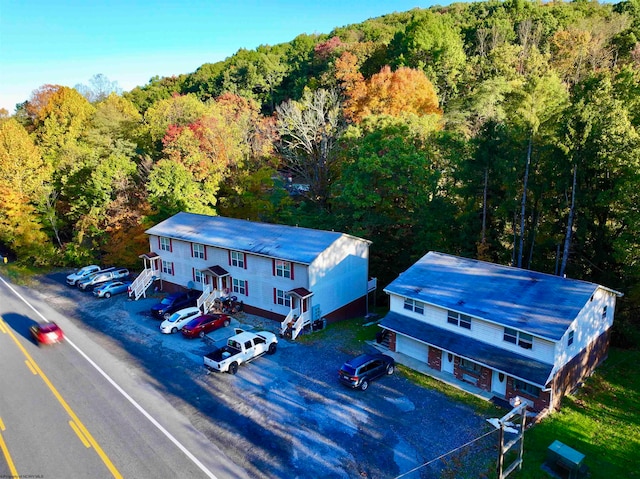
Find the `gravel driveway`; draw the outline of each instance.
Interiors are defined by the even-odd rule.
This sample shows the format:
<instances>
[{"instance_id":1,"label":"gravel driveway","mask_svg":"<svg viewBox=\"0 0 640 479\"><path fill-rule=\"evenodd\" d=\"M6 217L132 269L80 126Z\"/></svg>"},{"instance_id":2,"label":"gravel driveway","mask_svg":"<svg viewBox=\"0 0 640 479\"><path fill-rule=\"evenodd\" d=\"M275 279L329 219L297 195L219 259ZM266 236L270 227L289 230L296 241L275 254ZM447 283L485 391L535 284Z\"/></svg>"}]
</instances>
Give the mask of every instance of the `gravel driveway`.
<instances>
[{"instance_id":1,"label":"gravel driveway","mask_svg":"<svg viewBox=\"0 0 640 479\"><path fill-rule=\"evenodd\" d=\"M88 330L94 340L126 362L154 387L201 432L256 478L395 478L487 432L491 427L469 407L455 402L440 393L416 385L400 374L380 378L365 392L344 388L337 380L337 369L346 359L372 348L332 328L303 342L280 339L277 353L240 367L237 375L207 373L202 364L202 356L224 342L234 328L277 330L278 323L240 313L229 328L216 331L204 339L187 340L180 335L164 335L159 332L159 323L146 313L160 296L133 301L122 295L106 300L99 300L65 284L66 271L39 278L38 289L54 307ZM459 470L453 475L442 461L435 462L403 478L462 477ZM480 477L495 457L486 453L474 456L473 464L465 461L463 477Z\"/></svg>"}]
</instances>

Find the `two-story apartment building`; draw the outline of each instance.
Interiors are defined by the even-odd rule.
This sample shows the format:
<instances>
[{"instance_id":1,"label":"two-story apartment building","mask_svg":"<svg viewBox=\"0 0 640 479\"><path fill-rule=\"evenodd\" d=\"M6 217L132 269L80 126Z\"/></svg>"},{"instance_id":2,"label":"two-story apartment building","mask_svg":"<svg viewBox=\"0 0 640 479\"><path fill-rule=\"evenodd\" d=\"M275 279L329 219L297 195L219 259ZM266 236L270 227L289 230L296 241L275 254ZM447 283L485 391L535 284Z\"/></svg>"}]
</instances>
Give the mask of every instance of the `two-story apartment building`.
<instances>
[{"instance_id":1,"label":"two-story apartment building","mask_svg":"<svg viewBox=\"0 0 640 479\"><path fill-rule=\"evenodd\" d=\"M596 284L434 252L429 252L392 282L384 291L390 296L390 311L380 324L389 337L389 349L424 362L431 368L477 386L507 400L516 396L525 399L535 411L558 408L562 397L577 386L607 355L610 330L613 323L616 299L621 293Z\"/></svg>"},{"instance_id":2,"label":"two-story apartment building","mask_svg":"<svg viewBox=\"0 0 640 479\"><path fill-rule=\"evenodd\" d=\"M290 324L296 332L313 320L324 318L331 321L365 313L367 296L371 283L368 276L368 266L370 241L342 233L182 212L148 229L150 252L144 255L148 277L160 282L163 290L172 291L180 288L199 289L205 294L233 295L243 302L245 311L280 321L283 329Z\"/></svg>"}]
</instances>

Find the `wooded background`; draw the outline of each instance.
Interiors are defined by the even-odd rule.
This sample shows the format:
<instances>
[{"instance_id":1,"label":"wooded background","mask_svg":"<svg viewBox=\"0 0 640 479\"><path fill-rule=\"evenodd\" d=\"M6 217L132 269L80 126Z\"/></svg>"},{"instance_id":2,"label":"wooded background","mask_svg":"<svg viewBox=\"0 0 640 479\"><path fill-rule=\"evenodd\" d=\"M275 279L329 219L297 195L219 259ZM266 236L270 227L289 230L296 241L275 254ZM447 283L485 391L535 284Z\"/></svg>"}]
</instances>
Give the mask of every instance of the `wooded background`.
<instances>
[{"instance_id":1,"label":"wooded background","mask_svg":"<svg viewBox=\"0 0 640 479\"><path fill-rule=\"evenodd\" d=\"M614 342L624 347L636 343L640 297L640 1L634 0L614 4L586 1L542 3L512 0L458 4L391 14L317 35L300 35L287 43L240 51L221 62L203 65L195 72L168 78L153 77L148 84L124 93L103 75L96 75L87 86L42 85L12 115L0 114L0 243L20 262L45 266L69 266L95 262L141 268L138 256L149 248L143 230L181 210L346 232L372 241L370 269L383 287L430 249L595 282L625 293L616 315Z\"/></svg>"}]
</instances>

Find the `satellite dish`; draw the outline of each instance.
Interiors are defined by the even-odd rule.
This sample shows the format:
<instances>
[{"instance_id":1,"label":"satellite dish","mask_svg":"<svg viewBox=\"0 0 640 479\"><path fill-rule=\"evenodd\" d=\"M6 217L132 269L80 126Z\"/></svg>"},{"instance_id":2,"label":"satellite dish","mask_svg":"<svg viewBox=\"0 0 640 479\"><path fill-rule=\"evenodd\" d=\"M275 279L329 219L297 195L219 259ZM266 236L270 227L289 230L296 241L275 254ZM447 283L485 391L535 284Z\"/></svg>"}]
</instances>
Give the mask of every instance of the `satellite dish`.
<instances>
[{"instance_id":1,"label":"satellite dish","mask_svg":"<svg viewBox=\"0 0 640 479\"><path fill-rule=\"evenodd\" d=\"M194 289L194 287L195 285L193 281L189 281L187 285L187 288L190 289Z\"/></svg>"}]
</instances>

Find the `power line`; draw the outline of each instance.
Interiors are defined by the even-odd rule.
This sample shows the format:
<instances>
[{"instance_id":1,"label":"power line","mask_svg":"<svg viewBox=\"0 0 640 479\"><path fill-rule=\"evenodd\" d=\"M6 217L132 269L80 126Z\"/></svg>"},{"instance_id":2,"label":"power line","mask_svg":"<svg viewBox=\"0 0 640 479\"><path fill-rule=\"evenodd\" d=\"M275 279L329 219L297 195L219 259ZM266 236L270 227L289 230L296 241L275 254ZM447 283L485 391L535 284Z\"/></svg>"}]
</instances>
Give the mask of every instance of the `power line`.
<instances>
[{"instance_id":1,"label":"power line","mask_svg":"<svg viewBox=\"0 0 640 479\"><path fill-rule=\"evenodd\" d=\"M399 479L410 474L439 460L449 455L454 453L459 450L472 444L494 433L498 432L498 429L493 429L485 434L470 441L431 460L408 471L400 475L395 477L394 479Z\"/></svg>"}]
</instances>

